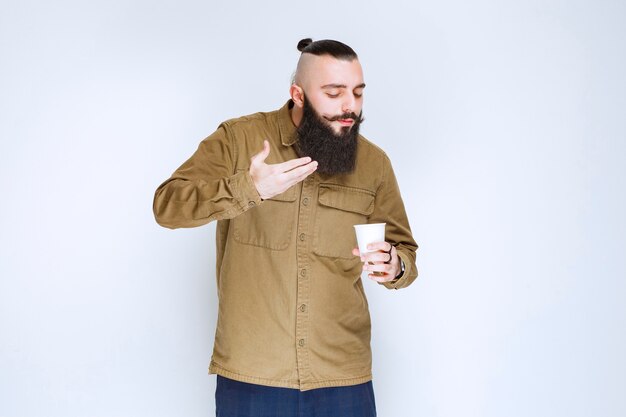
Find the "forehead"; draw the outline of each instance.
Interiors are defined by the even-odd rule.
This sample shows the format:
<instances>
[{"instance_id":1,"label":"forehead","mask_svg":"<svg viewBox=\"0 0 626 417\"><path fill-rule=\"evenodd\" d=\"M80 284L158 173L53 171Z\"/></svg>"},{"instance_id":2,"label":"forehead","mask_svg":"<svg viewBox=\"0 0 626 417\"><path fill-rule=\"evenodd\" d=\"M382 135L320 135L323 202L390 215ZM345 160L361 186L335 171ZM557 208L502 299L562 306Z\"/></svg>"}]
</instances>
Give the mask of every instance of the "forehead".
<instances>
[{"instance_id":1,"label":"forehead","mask_svg":"<svg viewBox=\"0 0 626 417\"><path fill-rule=\"evenodd\" d=\"M317 87L333 84L345 85L349 88L353 88L364 83L362 68L357 58L350 61L337 59L327 55L323 56L315 56L311 63L311 67L308 73L312 86Z\"/></svg>"}]
</instances>

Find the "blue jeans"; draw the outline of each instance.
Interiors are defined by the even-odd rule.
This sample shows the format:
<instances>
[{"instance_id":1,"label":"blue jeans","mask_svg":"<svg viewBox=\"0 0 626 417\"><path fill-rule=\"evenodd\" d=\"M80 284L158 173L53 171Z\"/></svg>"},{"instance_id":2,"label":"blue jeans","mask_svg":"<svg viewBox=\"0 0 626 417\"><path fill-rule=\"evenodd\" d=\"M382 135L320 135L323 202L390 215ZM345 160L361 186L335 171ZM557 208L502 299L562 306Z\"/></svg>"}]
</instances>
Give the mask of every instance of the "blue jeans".
<instances>
[{"instance_id":1,"label":"blue jeans","mask_svg":"<svg viewBox=\"0 0 626 417\"><path fill-rule=\"evenodd\" d=\"M229 379L218 375L216 393L216 417L376 417L376 410L372 382L352 386L323 388L303 392L296 389L281 388L245 383Z\"/></svg>"}]
</instances>

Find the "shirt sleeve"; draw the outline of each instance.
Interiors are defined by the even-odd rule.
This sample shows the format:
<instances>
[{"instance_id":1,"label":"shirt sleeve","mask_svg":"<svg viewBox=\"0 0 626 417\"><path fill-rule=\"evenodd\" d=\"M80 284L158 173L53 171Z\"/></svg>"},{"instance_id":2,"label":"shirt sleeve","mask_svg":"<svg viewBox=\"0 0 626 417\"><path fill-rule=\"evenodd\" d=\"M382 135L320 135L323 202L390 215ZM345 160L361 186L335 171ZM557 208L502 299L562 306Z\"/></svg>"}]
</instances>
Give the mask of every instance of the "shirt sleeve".
<instances>
[{"instance_id":1,"label":"shirt sleeve","mask_svg":"<svg viewBox=\"0 0 626 417\"><path fill-rule=\"evenodd\" d=\"M235 172L236 148L226 126L222 123L214 133L202 141L194 154L172 174L172 176L158 187L154 195L153 210L157 223L167 228L196 227L217 220L232 218L261 203L261 199L247 170Z\"/></svg>"},{"instance_id":2,"label":"shirt sleeve","mask_svg":"<svg viewBox=\"0 0 626 417\"><path fill-rule=\"evenodd\" d=\"M405 271L400 277L392 281L379 283L389 289L399 289L409 286L416 278L418 274L416 266L416 251L418 246L413 238L398 184L389 159L385 156L381 183L377 191L374 210L370 217L370 223L386 222L385 235L387 241L396 247L397 253L405 266Z\"/></svg>"}]
</instances>

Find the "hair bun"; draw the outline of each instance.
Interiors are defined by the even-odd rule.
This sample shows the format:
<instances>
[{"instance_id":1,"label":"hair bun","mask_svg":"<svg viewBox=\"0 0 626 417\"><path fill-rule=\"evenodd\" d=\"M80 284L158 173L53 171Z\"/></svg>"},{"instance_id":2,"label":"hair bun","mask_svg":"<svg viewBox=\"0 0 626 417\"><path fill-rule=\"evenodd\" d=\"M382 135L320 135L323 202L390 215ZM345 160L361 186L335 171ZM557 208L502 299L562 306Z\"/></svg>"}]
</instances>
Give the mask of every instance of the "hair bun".
<instances>
[{"instance_id":1,"label":"hair bun","mask_svg":"<svg viewBox=\"0 0 626 417\"><path fill-rule=\"evenodd\" d=\"M297 45L297 49L301 52L314 41L310 38L305 38L301 40L300 40Z\"/></svg>"}]
</instances>

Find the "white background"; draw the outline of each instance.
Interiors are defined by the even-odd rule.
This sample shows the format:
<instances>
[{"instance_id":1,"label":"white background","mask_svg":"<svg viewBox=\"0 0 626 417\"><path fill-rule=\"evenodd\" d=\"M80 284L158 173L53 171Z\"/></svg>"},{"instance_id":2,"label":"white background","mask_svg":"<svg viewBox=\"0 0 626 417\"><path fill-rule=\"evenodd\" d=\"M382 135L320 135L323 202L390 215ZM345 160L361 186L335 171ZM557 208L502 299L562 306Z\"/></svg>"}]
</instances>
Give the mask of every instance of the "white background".
<instances>
[{"instance_id":1,"label":"white background","mask_svg":"<svg viewBox=\"0 0 626 417\"><path fill-rule=\"evenodd\" d=\"M393 292L366 281L373 322L374 384L380 417L626 416L626 260L626 113L626 4L622 1L514 1L314 2L88 1L2 1L0 12L0 417L213 416L215 376L207 376L217 313L214 268L214 224L195 229L171 231L157 227L151 213L154 190L223 119L281 107L298 57L295 44L303 37L340 39L360 54L366 82L364 134L387 151L395 168L417 242L420 277L410 288Z\"/></svg>"}]
</instances>

